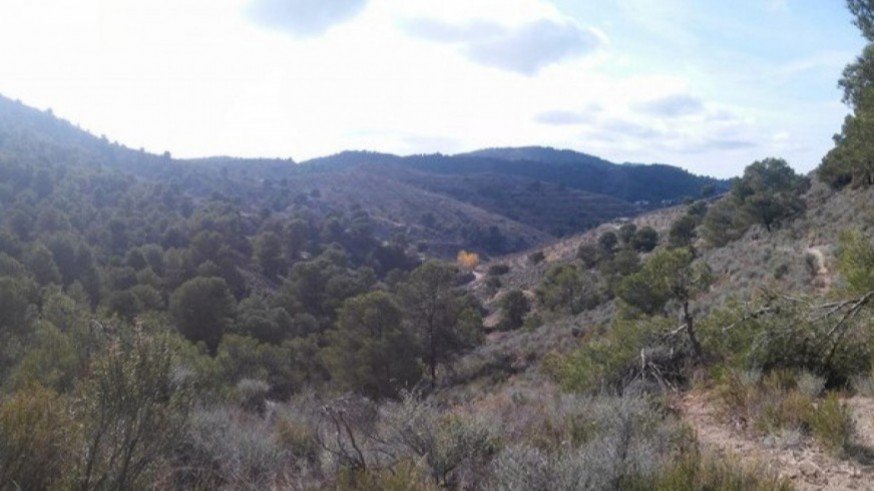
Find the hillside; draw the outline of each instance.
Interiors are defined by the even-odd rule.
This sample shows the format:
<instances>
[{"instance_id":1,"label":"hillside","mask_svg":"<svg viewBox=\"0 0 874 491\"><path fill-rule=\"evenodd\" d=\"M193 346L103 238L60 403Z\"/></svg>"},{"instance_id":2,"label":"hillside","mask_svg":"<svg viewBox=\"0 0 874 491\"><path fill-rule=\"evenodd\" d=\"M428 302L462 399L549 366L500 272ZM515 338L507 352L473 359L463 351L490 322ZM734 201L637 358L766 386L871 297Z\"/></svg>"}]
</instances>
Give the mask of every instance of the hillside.
<instances>
[{"instance_id":1,"label":"hillside","mask_svg":"<svg viewBox=\"0 0 874 491\"><path fill-rule=\"evenodd\" d=\"M724 195L648 211L614 195L594 193L568 184L594 167L619 190L635 168L661 173L662 167L618 166L571 152L529 148L484 151L484 155L397 157L359 152L312 163L220 157L185 161L134 150L94 137L47 113L4 100L0 120L0 341L0 437L17 445L11 454L0 453L0 471L36 490L94 467L115 482L131 479L137 487L226 489L270 487L294 481L299 489L410 489L512 489L518 481L535 479L532 489L575 488L588 475L595 489L677 489L674 479L738 479L745 489L803 489L848 470L864 482L874 471L851 458L871 451L861 411L869 405L871 350L862 312L870 295L852 298L846 287L868 277L846 277L847 266L868 257L864 239L839 239L847 229L868 235L871 188L838 189L798 175L779 158L753 163ZM788 462L793 472L748 470L749 458L713 459L729 446L773 462ZM530 168L557 174L567 166L568 183L527 177ZM127 450L138 467L131 475L107 455ZM493 257L463 256L457 265L430 259L453 256L464 247ZM733 424L743 431L729 442L719 437ZM803 449L804 458L788 458L789 445ZM49 434L37 442L23 437L44 430ZM687 336L693 318L700 339ZM74 450L85 445L98 449L85 455ZM768 451L764 441L784 442Z\"/></svg>"},{"instance_id":2,"label":"hillside","mask_svg":"<svg viewBox=\"0 0 874 491\"><path fill-rule=\"evenodd\" d=\"M289 217L301 203L310 202L312 212L325 216L363 207L378 225L377 233L383 240L404 233L411 244L442 257L452 257L460 249L471 249L488 256L526 249L560 237L583 231L614 218L632 216L641 211L698 194L703 186L714 185L716 190L724 190L726 183L699 177L669 166L614 165L576 152L542 149L536 156L542 160L507 160L496 154L448 157L439 155L403 157L367 152L348 152L299 164L279 159L241 159L222 157L187 160L173 159L170 154L154 155L95 137L50 114L37 111L17 102L0 97L0 155L17 162L43 159L60 168L112 169L125 172L149 182L169 184L197 201L217 194L239 203L252 213L266 210Z\"/></svg>"}]
</instances>

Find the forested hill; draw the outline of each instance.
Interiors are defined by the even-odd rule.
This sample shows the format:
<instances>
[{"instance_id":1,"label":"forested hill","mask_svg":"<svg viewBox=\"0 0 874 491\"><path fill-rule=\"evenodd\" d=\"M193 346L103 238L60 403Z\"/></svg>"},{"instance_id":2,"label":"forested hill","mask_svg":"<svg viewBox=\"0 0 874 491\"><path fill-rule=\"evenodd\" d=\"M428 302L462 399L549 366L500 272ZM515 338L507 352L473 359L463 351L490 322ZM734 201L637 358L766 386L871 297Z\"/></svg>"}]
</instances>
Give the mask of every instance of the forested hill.
<instances>
[{"instance_id":1,"label":"forested hill","mask_svg":"<svg viewBox=\"0 0 874 491\"><path fill-rule=\"evenodd\" d=\"M156 155L95 136L46 111L39 111L0 95L0 163L7 174L18 170L61 178L73 169L93 172L116 171L139 182L167 186L181 199L202 200L219 196L234 203L248 213L292 216L303 212L322 218L355 210L367 214L376 236L384 240L399 234L422 251L439 256L452 256L462 248L493 255L523 250L558 238L590 229L603 222L698 196L703 188L723 191L728 183L694 175L675 167L660 165L617 165L582 153L544 148L491 149L458 156L426 155L403 157L371 152L347 152L298 164L289 159L245 159L226 157L180 160L167 153ZM8 177L1 185L16 187Z\"/></svg>"},{"instance_id":2,"label":"forested hill","mask_svg":"<svg viewBox=\"0 0 874 491\"><path fill-rule=\"evenodd\" d=\"M678 203L687 198L696 198L704 187L711 186L717 192L729 189L726 181L695 175L677 167L661 164L616 164L594 156L569 150L562 150L545 147L520 147L487 149L451 156L438 154L403 157L370 152L344 152L333 156L315 159L303 163L314 167L335 169L367 164L373 169L382 169L392 173L396 167L402 167L423 172L466 177L469 181L485 175L496 175L557 184L581 191L601 195L628 202Z\"/></svg>"}]
</instances>

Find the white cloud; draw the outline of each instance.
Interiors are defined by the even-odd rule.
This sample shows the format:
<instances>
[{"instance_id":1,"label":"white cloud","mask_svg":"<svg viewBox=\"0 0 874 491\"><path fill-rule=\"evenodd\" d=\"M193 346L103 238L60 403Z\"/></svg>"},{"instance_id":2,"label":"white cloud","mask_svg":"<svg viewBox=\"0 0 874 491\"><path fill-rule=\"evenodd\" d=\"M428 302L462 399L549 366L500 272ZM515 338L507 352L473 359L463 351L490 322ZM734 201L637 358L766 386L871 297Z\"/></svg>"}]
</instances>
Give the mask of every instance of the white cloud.
<instances>
[{"instance_id":1,"label":"white cloud","mask_svg":"<svg viewBox=\"0 0 874 491\"><path fill-rule=\"evenodd\" d=\"M429 18L419 18L405 22L406 29L413 35L433 41L458 44L467 58L477 63L527 75L535 75L544 67L564 60L589 54L604 44L603 36L593 29L586 29L571 21L561 22L549 19L534 20L512 27L505 27L495 23L478 19L464 24L452 24Z\"/></svg>"}]
</instances>

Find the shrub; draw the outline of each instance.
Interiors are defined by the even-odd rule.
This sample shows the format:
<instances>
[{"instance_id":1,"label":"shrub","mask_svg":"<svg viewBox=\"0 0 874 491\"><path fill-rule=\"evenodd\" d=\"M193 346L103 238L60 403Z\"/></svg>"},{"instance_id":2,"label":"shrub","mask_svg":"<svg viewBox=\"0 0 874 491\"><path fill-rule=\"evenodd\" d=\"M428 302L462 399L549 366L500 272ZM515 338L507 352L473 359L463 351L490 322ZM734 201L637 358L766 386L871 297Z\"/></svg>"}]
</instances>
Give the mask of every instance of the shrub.
<instances>
[{"instance_id":1,"label":"shrub","mask_svg":"<svg viewBox=\"0 0 874 491\"><path fill-rule=\"evenodd\" d=\"M597 265L601 257L601 253L599 248L593 244L587 243L583 243L578 248L576 256L587 268L591 268Z\"/></svg>"},{"instance_id":2,"label":"shrub","mask_svg":"<svg viewBox=\"0 0 874 491\"><path fill-rule=\"evenodd\" d=\"M845 386L854 376L869 372L872 359L871 341L872 334L861 317L852 314L852 302L838 302L824 307L802 298L790 298L767 295L749 308L738 307L716 312L701 323L703 344L730 366L740 369L759 369L765 372L780 369L809 372L825 379L827 387Z\"/></svg>"},{"instance_id":3,"label":"shrub","mask_svg":"<svg viewBox=\"0 0 874 491\"><path fill-rule=\"evenodd\" d=\"M654 228L646 226L637 230L632 238L630 245L635 250L639 252L651 252L658 244L659 236Z\"/></svg>"},{"instance_id":4,"label":"shrub","mask_svg":"<svg viewBox=\"0 0 874 491\"><path fill-rule=\"evenodd\" d=\"M92 363L90 377L82 382L77 392L77 414L83 425L86 452L82 452L77 478L79 490L143 488L150 481L149 476L169 454L183 434L190 399L187 389L179 385L174 378L174 358L167 339L148 337L136 332L131 338L115 340L108 350Z\"/></svg>"},{"instance_id":5,"label":"shrub","mask_svg":"<svg viewBox=\"0 0 874 491\"><path fill-rule=\"evenodd\" d=\"M516 329L522 326L526 315L530 309L530 304L526 296L521 290L514 289L505 293L500 302L500 308L503 314L502 320L500 326L501 329L508 330Z\"/></svg>"},{"instance_id":6,"label":"shrub","mask_svg":"<svg viewBox=\"0 0 874 491\"><path fill-rule=\"evenodd\" d=\"M835 393L831 393L810 413L808 421L814 438L826 449L835 453L840 453L846 450L852 441L855 432L854 421L849 408L839 400Z\"/></svg>"},{"instance_id":7,"label":"shrub","mask_svg":"<svg viewBox=\"0 0 874 491\"><path fill-rule=\"evenodd\" d=\"M734 371L729 373L721 383L719 393L728 415L735 419L752 423L758 431L772 435L794 432L813 437L820 445L831 452L840 453L851 444L854 433L854 423L849 408L840 402L836 393L830 393L823 399L816 399L810 392L821 390L824 381L805 373L800 374L786 370L777 370L758 380L746 379L742 373Z\"/></svg>"},{"instance_id":8,"label":"shrub","mask_svg":"<svg viewBox=\"0 0 874 491\"><path fill-rule=\"evenodd\" d=\"M444 489L430 481L426 473L415 462L404 461L389 468L368 470L356 470L344 469L339 473L336 490L341 491L437 491Z\"/></svg>"},{"instance_id":9,"label":"shrub","mask_svg":"<svg viewBox=\"0 0 874 491\"><path fill-rule=\"evenodd\" d=\"M178 489L267 489L278 480L280 474L286 466L288 456L284 447L279 444L269 422L256 416L226 407L202 408L194 411L191 416L190 424L182 435L183 439L176 461L180 466L173 471Z\"/></svg>"},{"instance_id":10,"label":"shrub","mask_svg":"<svg viewBox=\"0 0 874 491\"><path fill-rule=\"evenodd\" d=\"M76 424L70 416L68 401L51 390L38 385L32 385L22 389L0 404L0 490L27 489L57 489L73 483L65 481L72 475L73 467L80 442Z\"/></svg>"},{"instance_id":11,"label":"shrub","mask_svg":"<svg viewBox=\"0 0 874 491\"><path fill-rule=\"evenodd\" d=\"M562 263L553 265L548 269L536 291L537 298L541 305L551 311L563 311L575 314L596 307L600 301L597 289L597 282L591 272L581 271L573 264Z\"/></svg>"},{"instance_id":12,"label":"shrub","mask_svg":"<svg viewBox=\"0 0 874 491\"><path fill-rule=\"evenodd\" d=\"M688 355L688 350L671 348L663 344L663 334L675 326L667 318L648 318L638 320L621 320L614 323L606 335L592 340L558 362L553 361L552 371L557 374L558 380L566 390L584 392L602 389L621 390L636 381L650 384L673 385L684 379Z\"/></svg>"},{"instance_id":13,"label":"shrub","mask_svg":"<svg viewBox=\"0 0 874 491\"><path fill-rule=\"evenodd\" d=\"M529 253L528 260L533 264L538 264L545 260L545 255L543 251L537 251L530 254Z\"/></svg>"},{"instance_id":14,"label":"shrub","mask_svg":"<svg viewBox=\"0 0 874 491\"><path fill-rule=\"evenodd\" d=\"M495 264L489 267L488 272L488 276L501 276L510 272L510 268L507 264L499 263L500 264Z\"/></svg>"},{"instance_id":15,"label":"shrub","mask_svg":"<svg viewBox=\"0 0 874 491\"><path fill-rule=\"evenodd\" d=\"M625 488L630 491L666 491L689 490L728 491L790 491L794 488L788 480L780 478L758 467L745 467L733 458L722 455L718 457L702 454L696 451L687 453L668 465L651 478L638 480Z\"/></svg>"},{"instance_id":16,"label":"shrub","mask_svg":"<svg viewBox=\"0 0 874 491\"><path fill-rule=\"evenodd\" d=\"M485 285L493 292L499 290L503 285L500 277L494 276L490 276L486 278Z\"/></svg>"}]
</instances>

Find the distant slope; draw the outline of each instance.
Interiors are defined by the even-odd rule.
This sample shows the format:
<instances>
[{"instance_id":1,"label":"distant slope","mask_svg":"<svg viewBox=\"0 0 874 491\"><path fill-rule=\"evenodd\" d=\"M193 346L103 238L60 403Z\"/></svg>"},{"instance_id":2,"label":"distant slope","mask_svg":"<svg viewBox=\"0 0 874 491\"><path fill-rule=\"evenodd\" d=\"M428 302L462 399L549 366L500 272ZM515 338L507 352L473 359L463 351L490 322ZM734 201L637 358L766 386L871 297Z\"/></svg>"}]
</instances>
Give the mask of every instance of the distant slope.
<instances>
[{"instance_id":1,"label":"distant slope","mask_svg":"<svg viewBox=\"0 0 874 491\"><path fill-rule=\"evenodd\" d=\"M631 202L644 201L659 203L664 201L679 202L688 197L697 197L704 186L713 186L717 192L729 189L727 181L695 175L677 167L661 164L640 164L628 163L619 165L587 154L566 150L559 150L546 147L523 147L519 148L497 148L481 150L460 156L465 157L476 157L500 160L509 163L504 168L504 172L527 176L534 176L545 181L558 182L570 187L611 196Z\"/></svg>"},{"instance_id":2,"label":"distant slope","mask_svg":"<svg viewBox=\"0 0 874 491\"><path fill-rule=\"evenodd\" d=\"M48 162L60 172L74 168L97 172L104 170L119 171L144 182L160 185L194 203L217 197L235 202L251 213L292 216L300 213L347 214L363 208L379 226L380 236L385 239L400 233L421 250L448 257L463 248L491 255L523 250L561 237L585 231L606 221L634 215L697 194L703 185L725 186L723 182L696 176L670 166L616 165L599 158L567 150L534 147L483 150L464 155L420 155L405 157L366 151L345 152L296 165L291 159L245 159L224 157L178 160L168 153L156 155L95 136L48 112L0 96L0 171L17 172L4 166L4 159L26 169L30 163Z\"/></svg>"}]
</instances>

